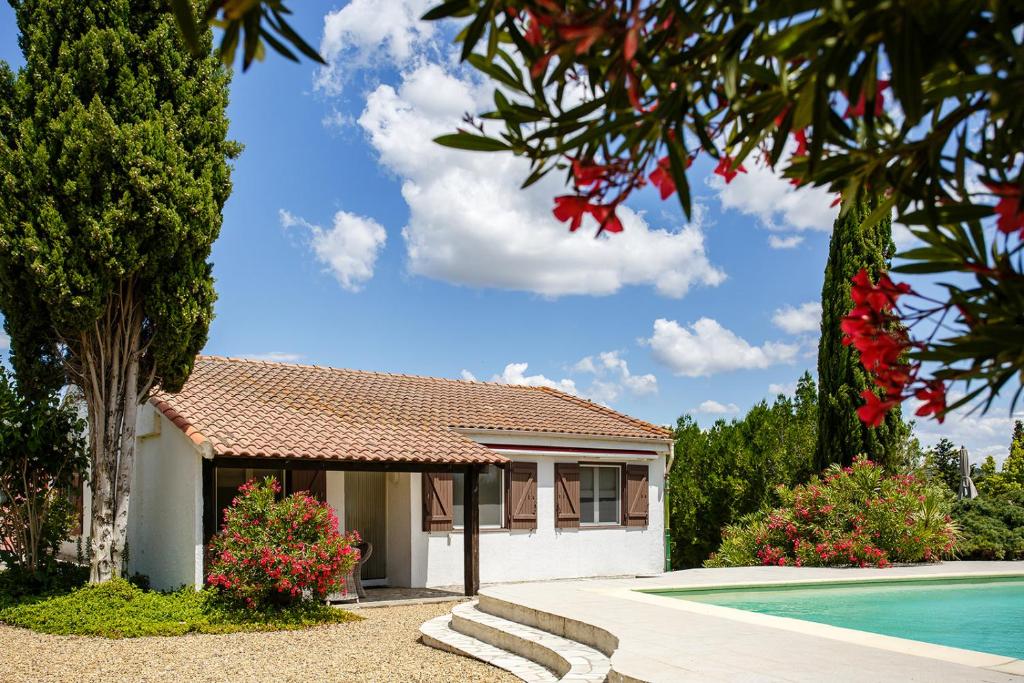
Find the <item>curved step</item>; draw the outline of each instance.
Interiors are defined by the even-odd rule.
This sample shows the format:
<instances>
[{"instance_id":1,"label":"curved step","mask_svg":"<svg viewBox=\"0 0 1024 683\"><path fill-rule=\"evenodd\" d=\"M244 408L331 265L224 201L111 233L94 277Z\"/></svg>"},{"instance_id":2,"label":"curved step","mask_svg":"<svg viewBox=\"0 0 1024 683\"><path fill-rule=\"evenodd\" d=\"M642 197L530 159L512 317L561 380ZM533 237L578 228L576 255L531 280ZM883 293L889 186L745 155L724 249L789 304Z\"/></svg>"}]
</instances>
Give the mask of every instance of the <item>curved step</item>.
<instances>
[{"instance_id":1,"label":"curved step","mask_svg":"<svg viewBox=\"0 0 1024 683\"><path fill-rule=\"evenodd\" d=\"M529 683L553 683L559 680L557 676L539 664L457 631L451 628L452 614L446 614L425 622L420 628L422 643L431 647L482 661L507 671Z\"/></svg>"},{"instance_id":2,"label":"curved step","mask_svg":"<svg viewBox=\"0 0 1024 683\"><path fill-rule=\"evenodd\" d=\"M476 602L457 604L452 611L451 629L533 661L557 672L559 680L592 683L603 683L611 671L610 659L594 648L535 627L507 619L478 609Z\"/></svg>"}]
</instances>

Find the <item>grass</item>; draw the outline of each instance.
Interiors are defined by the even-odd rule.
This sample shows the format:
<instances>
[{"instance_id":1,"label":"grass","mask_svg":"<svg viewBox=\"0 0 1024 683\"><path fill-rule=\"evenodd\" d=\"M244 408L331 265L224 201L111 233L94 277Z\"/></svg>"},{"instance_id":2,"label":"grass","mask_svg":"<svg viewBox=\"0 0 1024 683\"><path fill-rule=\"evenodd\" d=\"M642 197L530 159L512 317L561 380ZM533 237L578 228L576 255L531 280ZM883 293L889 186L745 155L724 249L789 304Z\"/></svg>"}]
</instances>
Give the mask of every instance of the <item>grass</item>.
<instances>
[{"instance_id":1,"label":"grass","mask_svg":"<svg viewBox=\"0 0 1024 683\"><path fill-rule=\"evenodd\" d=\"M64 594L45 597L27 597L12 605L0 608L0 622L48 634L94 636L110 638L128 638L148 636L175 636L193 633L220 634L247 631L297 630L319 625L343 623L362 619L351 612L320 604L304 603L290 607L261 610L247 610L227 604L216 594L207 590L197 591L189 587L170 593L141 590L127 581L118 579L99 585L88 585Z\"/></svg>"}]
</instances>

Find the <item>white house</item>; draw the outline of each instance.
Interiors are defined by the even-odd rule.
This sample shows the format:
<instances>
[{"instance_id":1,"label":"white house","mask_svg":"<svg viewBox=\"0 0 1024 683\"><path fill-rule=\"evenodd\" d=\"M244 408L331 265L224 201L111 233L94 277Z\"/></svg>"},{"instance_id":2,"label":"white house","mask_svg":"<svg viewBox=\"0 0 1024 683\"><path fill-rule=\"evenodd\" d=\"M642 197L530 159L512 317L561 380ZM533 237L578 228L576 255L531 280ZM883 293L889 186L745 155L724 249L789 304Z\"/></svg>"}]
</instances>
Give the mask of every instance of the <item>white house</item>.
<instances>
[{"instance_id":1,"label":"white house","mask_svg":"<svg viewBox=\"0 0 1024 683\"><path fill-rule=\"evenodd\" d=\"M199 356L192 376L179 394L156 394L140 414L137 459L129 525L130 570L148 575L157 589L203 583L204 548L239 485L256 476L277 475L288 491L307 490L333 505L344 528L358 530L375 548L363 571L364 582L413 587L464 585L472 595L480 583L662 572L664 564L664 480L672 448L670 431L552 389Z\"/></svg>"}]
</instances>

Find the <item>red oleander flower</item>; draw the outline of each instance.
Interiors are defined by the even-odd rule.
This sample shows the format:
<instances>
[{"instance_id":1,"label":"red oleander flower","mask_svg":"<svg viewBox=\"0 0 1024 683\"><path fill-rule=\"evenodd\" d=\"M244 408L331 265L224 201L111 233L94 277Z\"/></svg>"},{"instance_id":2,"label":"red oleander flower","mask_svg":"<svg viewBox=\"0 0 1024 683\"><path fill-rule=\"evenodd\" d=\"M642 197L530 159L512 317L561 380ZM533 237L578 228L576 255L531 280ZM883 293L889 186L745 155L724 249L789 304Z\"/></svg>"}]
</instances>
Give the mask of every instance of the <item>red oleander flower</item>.
<instances>
[{"instance_id":1,"label":"red oleander flower","mask_svg":"<svg viewBox=\"0 0 1024 683\"><path fill-rule=\"evenodd\" d=\"M884 91L888 86L890 81L880 79L877 81L874 110L874 116L881 116L884 112ZM855 104L849 104L843 118L863 117L865 115L866 99L863 91Z\"/></svg>"},{"instance_id":2,"label":"red oleander flower","mask_svg":"<svg viewBox=\"0 0 1024 683\"><path fill-rule=\"evenodd\" d=\"M1019 236L1024 240L1024 210L1021 206L1020 199L1020 187L1010 184L985 184L999 199L995 211L998 217L997 228L1002 232L1009 235L1019 230Z\"/></svg>"},{"instance_id":3,"label":"red oleander flower","mask_svg":"<svg viewBox=\"0 0 1024 683\"><path fill-rule=\"evenodd\" d=\"M730 156L723 156L714 170L714 173L723 177L728 185L735 177L739 173L746 173L747 171L742 164L733 169L734 158Z\"/></svg>"},{"instance_id":4,"label":"red oleander flower","mask_svg":"<svg viewBox=\"0 0 1024 683\"><path fill-rule=\"evenodd\" d=\"M602 180L606 177L609 168L606 166L576 159L572 159L572 171L573 177L577 186L584 187L592 185Z\"/></svg>"},{"instance_id":5,"label":"red oleander flower","mask_svg":"<svg viewBox=\"0 0 1024 683\"><path fill-rule=\"evenodd\" d=\"M622 223L615 213L615 207L612 205L591 205L590 212L601 226L598 232L605 231L612 233L619 233L623 231Z\"/></svg>"},{"instance_id":6,"label":"red oleander flower","mask_svg":"<svg viewBox=\"0 0 1024 683\"><path fill-rule=\"evenodd\" d=\"M802 157L807 155L808 151L808 143L806 133L806 129L800 129L793 134L797 142L797 147L793 154L796 157Z\"/></svg>"},{"instance_id":7,"label":"red oleander flower","mask_svg":"<svg viewBox=\"0 0 1024 683\"><path fill-rule=\"evenodd\" d=\"M915 393L915 397L920 400L925 401L923 405L914 413L918 416L925 416L934 415L939 422L943 422L946 408L946 388L944 383L939 380L932 380L925 383L925 386L919 389Z\"/></svg>"},{"instance_id":8,"label":"red oleander flower","mask_svg":"<svg viewBox=\"0 0 1024 683\"><path fill-rule=\"evenodd\" d=\"M659 160L657 164L657 168L650 174L649 178L652 184L658 188L661 199L664 200L676 191L676 185L671 175L670 162L667 156Z\"/></svg>"},{"instance_id":9,"label":"red oleander flower","mask_svg":"<svg viewBox=\"0 0 1024 683\"><path fill-rule=\"evenodd\" d=\"M564 195L555 198L555 207L552 212L556 219L562 222L570 222L570 231L576 231L580 226L584 217L590 210L590 205L589 200L585 197L573 195Z\"/></svg>"}]
</instances>

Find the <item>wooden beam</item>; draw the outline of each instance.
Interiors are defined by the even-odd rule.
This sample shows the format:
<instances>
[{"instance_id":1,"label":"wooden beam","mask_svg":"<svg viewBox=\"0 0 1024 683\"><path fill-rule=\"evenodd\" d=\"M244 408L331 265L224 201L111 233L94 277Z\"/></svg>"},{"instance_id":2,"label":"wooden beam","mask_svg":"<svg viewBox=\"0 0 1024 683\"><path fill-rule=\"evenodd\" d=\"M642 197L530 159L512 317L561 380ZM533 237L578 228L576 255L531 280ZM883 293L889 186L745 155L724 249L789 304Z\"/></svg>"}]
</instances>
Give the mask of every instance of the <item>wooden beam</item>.
<instances>
[{"instance_id":1,"label":"wooden beam","mask_svg":"<svg viewBox=\"0 0 1024 683\"><path fill-rule=\"evenodd\" d=\"M480 534L479 501L479 467L468 467L465 473L464 500L464 531L463 535L464 551L464 572L465 592L466 596L475 596L479 591L480 584L479 575L479 544Z\"/></svg>"}]
</instances>

